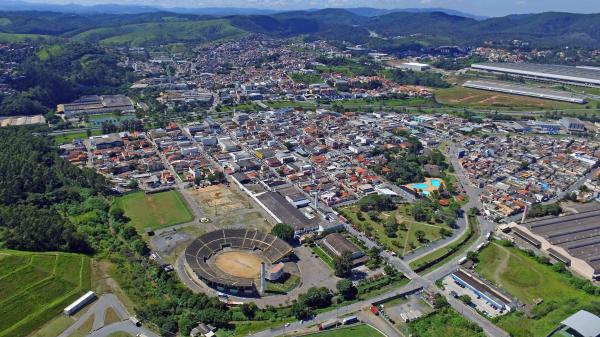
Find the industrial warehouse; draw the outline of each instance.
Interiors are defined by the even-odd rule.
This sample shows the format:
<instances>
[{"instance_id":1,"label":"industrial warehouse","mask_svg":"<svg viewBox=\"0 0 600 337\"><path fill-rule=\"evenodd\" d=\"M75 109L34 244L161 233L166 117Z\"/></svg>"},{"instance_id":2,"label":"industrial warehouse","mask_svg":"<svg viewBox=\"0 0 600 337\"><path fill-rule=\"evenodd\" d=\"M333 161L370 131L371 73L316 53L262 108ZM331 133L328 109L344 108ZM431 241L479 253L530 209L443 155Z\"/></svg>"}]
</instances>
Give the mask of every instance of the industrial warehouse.
<instances>
[{"instance_id":1,"label":"industrial warehouse","mask_svg":"<svg viewBox=\"0 0 600 337\"><path fill-rule=\"evenodd\" d=\"M600 207L575 214L527 221L522 224L512 223L512 230L515 235L532 245L547 252L553 258L564 263L577 273L590 279L600 279L600 221Z\"/></svg>"},{"instance_id":2,"label":"industrial warehouse","mask_svg":"<svg viewBox=\"0 0 600 337\"><path fill-rule=\"evenodd\" d=\"M523 77L543 81L547 81L565 83L584 86L600 87L600 70L594 68L557 65L534 64L526 63L482 63L480 64L474 64L470 67L475 70L511 75L512 76Z\"/></svg>"},{"instance_id":3,"label":"industrial warehouse","mask_svg":"<svg viewBox=\"0 0 600 337\"><path fill-rule=\"evenodd\" d=\"M469 88L505 93L516 95L532 97L566 102L580 104L585 104L586 100L580 96L561 91L513 84L509 83L505 83L488 81L468 81L462 86Z\"/></svg>"}]
</instances>

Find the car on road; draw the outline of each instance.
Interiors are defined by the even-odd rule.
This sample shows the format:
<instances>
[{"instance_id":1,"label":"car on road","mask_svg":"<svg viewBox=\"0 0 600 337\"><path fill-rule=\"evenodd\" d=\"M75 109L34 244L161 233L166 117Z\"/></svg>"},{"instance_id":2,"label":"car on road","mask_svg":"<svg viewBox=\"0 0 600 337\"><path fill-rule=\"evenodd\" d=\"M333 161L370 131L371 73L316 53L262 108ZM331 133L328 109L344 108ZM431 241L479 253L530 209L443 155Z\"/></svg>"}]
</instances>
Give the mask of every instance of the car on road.
<instances>
[{"instance_id":1,"label":"car on road","mask_svg":"<svg viewBox=\"0 0 600 337\"><path fill-rule=\"evenodd\" d=\"M209 223L210 221L210 219L205 217L204 217L200 219L200 222L203 223Z\"/></svg>"}]
</instances>

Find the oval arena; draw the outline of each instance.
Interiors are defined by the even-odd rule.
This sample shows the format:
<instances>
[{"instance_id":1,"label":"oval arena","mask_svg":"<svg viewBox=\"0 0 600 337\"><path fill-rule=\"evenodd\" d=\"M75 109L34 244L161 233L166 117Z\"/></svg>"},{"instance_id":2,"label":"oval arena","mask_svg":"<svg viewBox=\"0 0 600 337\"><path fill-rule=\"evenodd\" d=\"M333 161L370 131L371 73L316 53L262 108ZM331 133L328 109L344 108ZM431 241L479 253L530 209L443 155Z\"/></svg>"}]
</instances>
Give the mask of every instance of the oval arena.
<instances>
[{"instance_id":1,"label":"oval arena","mask_svg":"<svg viewBox=\"0 0 600 337\"><path fill-rule=\"evenodd\" d=\"M254 296L258 294L258 289L260 285L261 263L265 264L267 269L292 253L292 247L284 241L270 234L252 229L225 229L207 233L197 238L185 249L185 267L187 272L195 282L205 284L219 291L231 293L240 296Z\"/></svg>"}]
</instances>

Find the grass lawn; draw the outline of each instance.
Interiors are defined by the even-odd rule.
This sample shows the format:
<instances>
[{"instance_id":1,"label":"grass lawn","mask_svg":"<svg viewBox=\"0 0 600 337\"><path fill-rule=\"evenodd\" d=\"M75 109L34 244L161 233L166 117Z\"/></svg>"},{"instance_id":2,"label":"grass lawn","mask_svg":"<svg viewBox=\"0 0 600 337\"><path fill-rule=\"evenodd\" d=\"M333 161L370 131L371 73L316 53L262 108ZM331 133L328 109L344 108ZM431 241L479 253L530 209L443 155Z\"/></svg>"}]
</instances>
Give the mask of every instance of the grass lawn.
<instances>
[{"instance_id":1,"label":"grass lawn","mask_svg":"<svg viewBox=\"0 0 600 337\"><path fill-rule=\"evenodd\" d=\"M170 191L147 195L142 191L140 191L119 197L115 200L115 204L123 209L127 217L131 219L131 223L141 232L146 228L158 229L192 221L193 217L192 213L185 201L178 191Z\"/></svg>"},{"instance_id":2,"label":"grass lawn","mask_svg":"<svg viewBox=\"0 0 600 337\"><path fill-rule=\"evenodd\" d=\"M300 282L300 278L298 275L290 274L286 274L286 279L282 282L274 282L266 281L266 292L269 293L281 294L282 293L287 293L292 290L298 286Z\"/></svg>"},{"instance_id":3,"label":"grass lawn","mask_svg":"<svg viewBox=\"0 0 600 337\"><path fill-rule=\"evenodd\" d=\"M332 269L335 269L334 265L333 258L319 246L315 244L311 248L319 257L324 263Z\"/></svg>"},{"instance_id":4,"label":"grass lawn","mask_svg":"<svg viewBox=\"0 0 600 337\"><path fill-rule=\"evenodd\" d=\"M464 318L450 307L445 307L433 313L418 319L407 324L408 333L404 334L409 335L423 337L436 337L441 336L464 337L484 337L486 336L480 327Z\"/></svg>"},{"instance_id":5,"label":"grass lawn","mask_svg":"<svg viewBox=\"0 0 600 337\"><path fill-rule=\"evenodd\" d=\"M293 107L291 108L299 107L306 108L310 108L314 109L317 106L315 102L305 101L267 101L264 103L273 109L288 108Z\"/></svg>"},{"instance_id":6,"label":"grass lawn","mask_svg":"<svg viewBox=\"0 0 600 337\"><path fill-rule=\"evenodd\" d=\"M90 288L90 259L86 256L77 254L59 253L35 253L0 250L0 337L11 336L25 336L46 323L61 312L65 307Z\"/></svg>"},{"instance_id":7,"label":"grass lawn","mask_svg":"<svg viewBox=\"0 0 600 337\"><path fill-rule=\"evenodd\" d=\"M104 114L92 115L88 116L88 125L91 127L100 127L104 123L110 123L117 124L122 121L126 120L135 119L135 115L118 115L110 113L106 113L108 114Z\"/></svg>"},{"instance_id":8,"label":"grass lawn","mask_svg":"<svg viewBox=\"0 0 600 337\"><path fill-rule=\"evenodd\" d=\"M495 243L489 245L479 253L479 262L476 268L477 272L485 278L495 283L529 306L533 306L534 299L540 298L544 301L531 309L536 318L529 318L521 313L512 313L497 319L497 325L501 327L516 337L535 336L545 336L553 330L563 320L580 309L584 308L594 301L599 302L599 298L589 295L583 291L575 288L568 283L568 276L555 272L550 266L541 264L524 252L512 247L505 247Z\"/></svg>"},{"instance_id":9,"label":"grass lawn","mask_svg":"<svg viewBox=\"0 0 600 337\"><path fill-rule=\"evenodd\" d=\"M274 321L255 321L231 322L235 327L234 331L229 331L221 329L217 331L217 336L221 337L230 336L236 337L240 337L247 336L256 332L266 330L275 327L281 326L286 323L296 321L296 318L292 317L289 317L285 319L278 319Z\"/></svg>"},{"instance_id":10,"label":"grass lawn","mask_svg":"<svg viewBox=\"0 0 600 337\"><path fill-rule=\"evenodd\" d=\"M438 102L449 106L460 107L514 108L563 109L580 109L585 107L585 105L574 104L570 103L541 99L523 96L505 94L494 92L467 88L460 86L456 86L445 89L439 89L435 91L435 97Z\"/></svg>"},{"instance_id":11,"label":"grass lawn","mask_svg":"<svg viewBox=\"0 0 600 337\"><path fill-rule=\"evenodd\" d=\"M87 134L84 130L83 132L78 132L70 133L66 134L56 135L53 137L56 144L60 145L72 142L75 139L86 139L88 138ZM92 136L97 136L102 134L102 130L92 130L91 133Z\"/></svg>"},{"instance_id":12,"label":"grass lawn","mask_svg":"<svg viewBox=\"0 0 600 337\"><path fill-rule=\"evenodd\" d=\"M364 324L340 328L321 332L305 335L302 336L327 337L381 337L385 336L375 329L370 326L365 324Z\"/></svg>"},{"instance_id":13,"label":"grass lawn","mask_svg":"<svg viewBox=\"0 0 600 337\"><path fill-rule=\"evenodd\" d=\"M411 262L410 265L411 269L415 270L433 261L440 260L418 272L420 273L425 273L433 269L434 267L451 259L457 258L464 253L471 244L476 241L479 234L479 225L476 217L470 217L469 222L470 226L457 241L445 247L436 250Z\"/></svg>"},{"instance_id":14,"label":"grass lawn","mask_svg":"<svg viewBox=\"0 0 600 337\"><path fill-rule=\"evenodd\" d=\"M440 228L450 228L444 224L437 224L433 225L414 221L410 213L410 205L400 205L396 211L379 213L379 219L371 219L368 213L362 212L364 220L358 220L359 206L354 205L337 209L350 223L366 234L376 238L388 249L393 251L401 256L410 251L418 248L427 242L433 242L441 239ZM396 217L397 222L405 224L406 230L399 229L396 233L397 237L393 238L387 236L383 225L389 217ZM416 237L415 233L420 230L425 233L426 242L419 242Z\"/></svg>"}]
</instances>

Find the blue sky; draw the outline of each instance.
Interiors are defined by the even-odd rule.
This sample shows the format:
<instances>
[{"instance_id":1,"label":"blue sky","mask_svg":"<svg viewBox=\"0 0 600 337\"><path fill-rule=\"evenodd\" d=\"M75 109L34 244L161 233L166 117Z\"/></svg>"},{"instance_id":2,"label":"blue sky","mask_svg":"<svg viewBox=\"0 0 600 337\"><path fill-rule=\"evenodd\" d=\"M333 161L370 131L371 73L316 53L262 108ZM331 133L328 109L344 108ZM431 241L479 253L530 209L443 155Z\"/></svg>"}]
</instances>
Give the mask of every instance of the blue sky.
<instances>
[{"instance_id":1,"label":"blue sky","mask_svg":"<svg viewBox=\"0 0 600 337\"><path fill-rule=\"evenodd\" d=\"M240 0L26 0L30 2L63 4L76 3L82 5L90 5L103 3L132 4L140 4L152 6L175 7L242 7L265 8L281 10L288 9L299 9L333 7L372 7L387 8L440 7L453 9L480 15L493 16L500 16L515 13L531 13L549 11L559 11L583 13L600 13L600 0L367 0Z\"/></svg>"}]
</instances>

